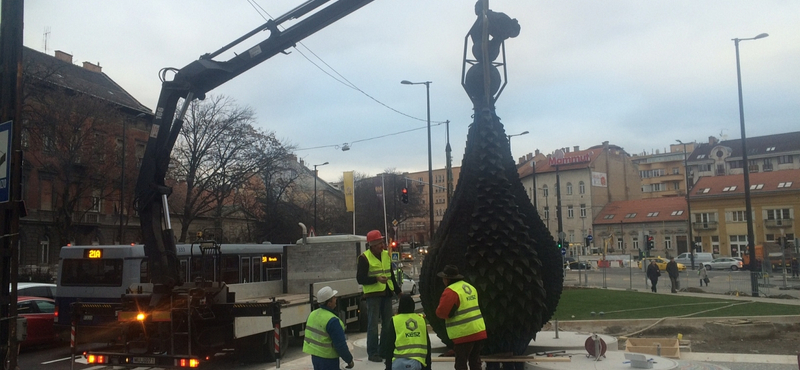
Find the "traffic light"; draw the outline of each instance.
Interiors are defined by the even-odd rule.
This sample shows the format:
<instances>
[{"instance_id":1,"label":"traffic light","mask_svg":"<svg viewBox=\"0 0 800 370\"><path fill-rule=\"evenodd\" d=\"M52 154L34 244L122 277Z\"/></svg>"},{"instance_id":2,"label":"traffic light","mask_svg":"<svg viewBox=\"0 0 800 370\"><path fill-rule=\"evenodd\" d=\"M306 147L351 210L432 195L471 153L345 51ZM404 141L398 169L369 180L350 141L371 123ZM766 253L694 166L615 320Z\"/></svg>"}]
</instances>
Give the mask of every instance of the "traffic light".
<instances>
[{"instance_id":1,"label":"traffic light","mask_svg":"<svg viewBox=\"0 0 800 370\"><path fill-rule=\"evenodd\" d=\"M562 249L563 247L563 241L562 239L558 239L557 241L557 245L558 249Z\"/></svg>"},{"instance_id":2,"label":"traffic light","mask_svg":"<svg viewBox=\"0 0 800 370\"><path fill-rule=\"evenodd\" d=\"M408 204L409 200L408 191L408 189L404 187L401 191L401 199L404 204Z\"/></svg>"},{"instance_id":3,"label":"traffic light","mask_svg":"<svg viewBox=\"0 0 800 370\"><path fill-rule=\"evenodd\" d=\"M646 245L648 250L653 249L654 249L654 238L651 236L647 235L645 236L646 240Z\"/></svg>"}]
</instances>

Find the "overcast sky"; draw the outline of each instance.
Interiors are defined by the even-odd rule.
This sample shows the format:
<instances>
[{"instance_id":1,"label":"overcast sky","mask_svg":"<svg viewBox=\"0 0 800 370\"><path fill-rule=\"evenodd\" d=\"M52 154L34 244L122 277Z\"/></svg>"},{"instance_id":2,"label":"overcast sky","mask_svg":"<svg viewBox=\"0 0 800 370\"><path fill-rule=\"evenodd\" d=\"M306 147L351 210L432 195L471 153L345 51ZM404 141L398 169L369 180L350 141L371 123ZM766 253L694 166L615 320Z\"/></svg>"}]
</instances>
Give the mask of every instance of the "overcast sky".
<instances>
[{"instance_id":1,"label":"overcast sky","mask_svg":"<svg viewBox=\"0 0 800 370\"><path fill-rule=\"evenodd\" d=\"M557 148L578 146L585 148L608 141L632 153L662 151L677 140L705 142L709 136L740 138L734 38L750 38L766 31L770 37L740 43L747 136L759 136L800 130L800 1L675 0L627 1L569 1L490 0L490 8L518 19L522 34L506 42L508 85L496 105L508 135L530 130L530 134L511 139L514 159L537 149L548 154ZM460 166L473 107L460 84L464 38L475 19L472 0L378 0L311 36L286 55L275 56L210 93L226 95L255 110L260 126L299 148L318 148L296 151L309 164L331 163L319 168L321 179L339 181L342 171L353 170L373 175L388 169L411 172L427 170L426 100L424 86L400 85L400 80L431 81L431 120L450 120L450 137L455 166ZM159 70L164 67L181 68L205 53L213 52L265 22L263 9L275 18L301 4L303 0L177 0L97 1L27 0L25 6L24 45L37 50L52 54L57 49L73 55L75 63L98 62L106 74L152 110L160 92ZM445 167L445 125L432 126L433 168ZM239 54L267 36L266 32L233 49ZM345 79L368 95L339 82ZM340 150L348 142L352 150ZM217 60L231 58L230 52Z\"/></svg>"}]
</instances>

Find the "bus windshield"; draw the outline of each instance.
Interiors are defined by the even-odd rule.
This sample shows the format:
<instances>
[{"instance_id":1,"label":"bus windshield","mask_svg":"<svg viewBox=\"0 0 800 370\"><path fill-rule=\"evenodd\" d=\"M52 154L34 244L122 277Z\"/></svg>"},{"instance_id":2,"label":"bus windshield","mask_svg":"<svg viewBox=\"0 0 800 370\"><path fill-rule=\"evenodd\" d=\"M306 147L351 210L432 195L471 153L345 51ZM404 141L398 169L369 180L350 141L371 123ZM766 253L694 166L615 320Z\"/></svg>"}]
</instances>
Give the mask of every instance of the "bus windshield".
<instances>
[{"instance_id":1,"label":"bus windshield","mask_svg":"<svg viewBox=\"0 0 800 370\"><path fill-rule=\"evenodd\" d=\"M64 259L61 275L61 284L65 286L120 286L122 282L123 259Z\"/></svg>"}]
</instances>

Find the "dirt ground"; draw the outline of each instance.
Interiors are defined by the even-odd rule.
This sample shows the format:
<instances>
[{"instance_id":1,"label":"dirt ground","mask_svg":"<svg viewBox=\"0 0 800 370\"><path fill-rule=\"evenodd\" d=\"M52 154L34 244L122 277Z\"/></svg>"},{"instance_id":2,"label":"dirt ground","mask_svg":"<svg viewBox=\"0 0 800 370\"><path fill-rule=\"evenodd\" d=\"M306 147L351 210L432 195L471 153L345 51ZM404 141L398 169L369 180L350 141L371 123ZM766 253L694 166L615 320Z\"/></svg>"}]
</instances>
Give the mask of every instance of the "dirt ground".
<instances>
[{"instance_id":1,"label":"dirt ground","mask_svg":"<svg viewBox=\"0 0 800 370\"><path fill-rule=\"evenodd\" d=\"M683 340L688 341L692 352L725 353L788 355L795 355L800 353L800 323L791 324L775 323L763 321L737 320L727 320L723 319L706 323L701 326L688 326L658 325L629 337L646 337L650 338L657 337L675 338L681 333ZM605 334L619 336L630 333L630 328L616 327L606 327ZM624 341L620 340L621 349Z\"/></svg>"}]
</instances>

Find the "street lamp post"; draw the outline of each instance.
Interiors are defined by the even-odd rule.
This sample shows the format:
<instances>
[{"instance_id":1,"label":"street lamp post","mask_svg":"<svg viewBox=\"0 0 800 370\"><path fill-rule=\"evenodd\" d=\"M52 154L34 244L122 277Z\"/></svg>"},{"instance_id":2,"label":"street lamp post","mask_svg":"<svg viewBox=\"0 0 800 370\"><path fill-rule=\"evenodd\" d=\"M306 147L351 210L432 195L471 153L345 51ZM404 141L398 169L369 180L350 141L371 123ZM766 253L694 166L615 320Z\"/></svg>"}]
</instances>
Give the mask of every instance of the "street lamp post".
<instances>
[{"instance_id":1,"label":"street lamp post","mask_svg":"<svg viewBox=\"0 0 800 370\"><path fill-rule=\"evenodd\" d=\"M526 131L516 134L507 135L506 134L509 145L509 149L511 149L511 139L512 137L525 135L529 133L529 131ZM513 153L512 156L513 158Z\"/></svg>"},{"instance_id":2,"label":"street lamp post","mask_svg":"<svg viewBox=\"0 0 800 370\"><path fill-rule=\"evenodd\" d=\"M314 231L316 234L317 228L317 222L316 224L317 218L317 184L318 180L317 167L327 165L330 163L326 161L327 162L325 162L321 164L315 164L314 167L314 195L313 199L314 209L314 219L313 221Z\"/></svg>"},{"instance_id":3,"label":"street lamp post","mask_svg":"<svg viewBox=\"0 0 800 370\"><path fill-rule=\"evenodd\" d=\"M431 130L430 107L430 87L431 81L419 82L413 82L406 80L402 80L400 84L411 85L420 85L424 84L426 88L427 112L427 127L428 149L428 166L429 182L428 186L429 198L429 226L430 238L429 245L432 243L434 235L434 222L433 189L432 159L431 140Z\"/></svg>"},{"instance_id":4,"label":"street lamp post","mask_svg":"<svg viewBox=\"0 0 800 370\"><path fill-rule=\"evenodd\" d=\"M691 269L694 270L695 268L695 247L693 239L692 221L691 218L690 194L691 188L689 181L689 174L687 161L688 157L686 143L684 143L680 140L676 140L679 144L683 145L684 159L684 167L686 186L686 196L688 219L688 241L689 251L691 259Z\"/></svg>"},{"instance_id":5,"label":"street lamp post","mask_svg":"<svg viewBox=\"0 0 800 370\"><path fill-rule=\"evenodd\" d=\"M742 39L736 38L732 39L735 45L738 91L738 97L740 121L743 167L744 188L746 213L747 233L747 242L750 264L752 296L756 297L759 296L758 289L758 281L756 273L756 258L754 244L754 231L752 217L752 210L750 190L749 171L749 165L746 145L745 122L743 108L742 86L741 77L739 51L739 42L747 40L755 40L767 37L768 33L761 33L755 37Z\"/></svg>"}]
</instances>

